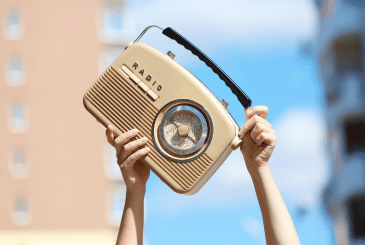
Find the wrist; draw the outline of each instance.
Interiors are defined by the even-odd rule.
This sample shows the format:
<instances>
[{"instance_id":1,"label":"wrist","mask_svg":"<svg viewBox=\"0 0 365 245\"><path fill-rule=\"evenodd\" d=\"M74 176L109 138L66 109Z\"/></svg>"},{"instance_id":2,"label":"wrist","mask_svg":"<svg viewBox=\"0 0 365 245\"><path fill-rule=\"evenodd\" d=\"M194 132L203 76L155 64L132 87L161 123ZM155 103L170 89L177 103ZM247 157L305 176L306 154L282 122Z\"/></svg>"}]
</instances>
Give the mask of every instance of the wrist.
<instances>
[{"instance_id":1,"label":"wrist","mask_svg":"<svg viewBox=\"0 0 365 245\"><path fill-rule=\"evenodd\" d=\"M268 162L264 162L266 163L263 163L258 166L247 166L248 171L250 175L253 180L261 179L262 177L268 173L270 173L270 170Z\"/></svg>"},{"instance_id":2,"label":"wrist","mask_svg":"<svg viewBox=\"0 0 365 245\"><path fill-rule=\"evenodd\" d=\"M144 197L145 197L144 193L131 192L127 192L126 195L126 202L133 203L143 203L144 201Z\"/></svg>"},{"instance_id":3,"label":"wrist","mask_svg":"<svg viewBox=\"0 0 365 245\"><path fill-rule=\"evenodd\" d=\"M144 197L146 192L146 190L145 185L144 187L134 188L128 188L127 186L126 195L126 196L135 197Z\"/></svg>"}]
</instances>

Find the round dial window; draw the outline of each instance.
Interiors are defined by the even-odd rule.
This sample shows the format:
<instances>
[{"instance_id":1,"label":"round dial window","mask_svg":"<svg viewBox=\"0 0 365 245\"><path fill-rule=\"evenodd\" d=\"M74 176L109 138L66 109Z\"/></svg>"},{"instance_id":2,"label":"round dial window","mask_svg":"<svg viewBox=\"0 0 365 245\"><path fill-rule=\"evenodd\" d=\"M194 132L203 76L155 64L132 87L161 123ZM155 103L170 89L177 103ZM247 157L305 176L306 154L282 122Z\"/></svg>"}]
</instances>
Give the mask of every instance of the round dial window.
<instances>
[{"instance_id":1,"label":"round dial window","mask_svg":"<svg viewBox=\"0 0 365 245\"><path fill-rule=\"evenodd\" d=\"M163 118L159 128L159 135L164 147L173 153L180 155L188 155L193 153L197 151L201 148L205 141L207 137L208 133L208 128L206 120L202 113L195 108L191 106L187 105L179 105L170 109Z\"/></svg>"}]
</instances>

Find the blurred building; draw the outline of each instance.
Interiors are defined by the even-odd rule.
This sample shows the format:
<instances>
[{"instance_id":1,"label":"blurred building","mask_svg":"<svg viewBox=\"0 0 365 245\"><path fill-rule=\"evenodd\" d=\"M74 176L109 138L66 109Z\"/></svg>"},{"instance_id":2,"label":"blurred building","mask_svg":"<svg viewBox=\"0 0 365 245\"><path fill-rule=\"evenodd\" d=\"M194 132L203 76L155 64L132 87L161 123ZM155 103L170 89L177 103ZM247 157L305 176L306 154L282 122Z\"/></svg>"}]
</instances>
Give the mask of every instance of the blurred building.
<instances>
[{"instance_id":1,"label":"blurred building","mask_svg":"<svg viewBox=\"0 0 365 245\"><path fill-rule=\"evenodd\" d=\"M327 106L328 148L332 166L331 179L323 196L326 207L334 222L336 240L337 244L365 244L365 89L364 72L365 0L316 0L320 15L320 23L318 41L318 50L320 69L324 84Z\"/></svg>"},{"instance_id":2,"label":"blurred building","mask_svg":"<svg viewBox=\"0 0 365 245\"><path fill-rule=\"evenodd\" d=\"M114 148L108 147L105 137L105 129L83 108L82 97L101 72L121 53L126 43L133 39L133 20L126 9L124 1L110 0L49 1L45 0L30 1L22 0L0 1L0 119L0 245L21 244L28 245L43 244L111 244L115 242L124 204L125 190L120 171L116 163Z\"/></svg>"}]
</instances>

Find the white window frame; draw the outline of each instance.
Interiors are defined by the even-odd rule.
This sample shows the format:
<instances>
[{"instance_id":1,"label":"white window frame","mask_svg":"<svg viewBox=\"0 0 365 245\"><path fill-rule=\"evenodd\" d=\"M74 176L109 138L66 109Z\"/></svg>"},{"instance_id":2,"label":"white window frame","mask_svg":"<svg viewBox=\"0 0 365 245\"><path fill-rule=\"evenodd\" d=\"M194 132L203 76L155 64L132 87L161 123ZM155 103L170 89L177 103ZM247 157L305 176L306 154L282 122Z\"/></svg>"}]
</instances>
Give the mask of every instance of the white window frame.
<instances>
[{"instance_id":1,"label":"white window frame","mask_svg":"<svg viewBox=\"0 0 365 245\"><path fill-rule=\"evenodd\" d=\"M134 15L131 9L127 7L127 4L125 4L121 1L111 1L106 3L104 7L99 14L98 20L98 34L99 38L103 43L112 44L129 43L132 39L136 38L135 29L136 24ZM120 15L121 21L121 28L114 28L108 24L111 17L111 11L119 11L121 16Z\"/></svg>"},{"instance_id":2,"label":"white window frame","mask_svg":"<svg viewBox=\"0 0 365 245\"><path fill-rule=\"evenodd\" d=\"M119 227L122 216L125 203L126 193L126 187L124 183L115 183L110 189L106 199L107 205L106 204L107 210L107 220L110 226L115 227ZM118 206L119 199L121 201Z\"/></svg>"},{"instance_id":3,"label":"white window frame","mask_svg":"<svg viewBox=\"0 0 365 245\"><path fill-rule=\"evenodd\" d=\"M122 53L124 50L124 46L118 45L109 45L103 49L103 52L99 60L99 74L103 73Z\"/></svg>"},{"instance_id":4,"label":"white window frame","mask_svg":"<svg viewBox=\"0 0 365 245\"><path fill-rule=\"evenodd\" d=\"M106 144L104 148L104 172L107 177L111 180L118 181L123 181L123 179L120 168L117 162L116 151L114 147L107 143Z\"/></svg>"}]
</instances>

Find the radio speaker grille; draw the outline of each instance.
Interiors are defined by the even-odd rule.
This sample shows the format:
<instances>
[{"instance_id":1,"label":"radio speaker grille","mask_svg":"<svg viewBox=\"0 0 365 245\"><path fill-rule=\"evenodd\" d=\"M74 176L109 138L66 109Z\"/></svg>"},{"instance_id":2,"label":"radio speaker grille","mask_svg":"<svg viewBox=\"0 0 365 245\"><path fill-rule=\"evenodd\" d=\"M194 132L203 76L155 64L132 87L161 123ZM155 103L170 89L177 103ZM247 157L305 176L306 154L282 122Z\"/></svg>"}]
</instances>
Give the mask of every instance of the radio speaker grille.
<instances>
[{"instance_id":1,"label":"radio speaker grille","mask_svg":"<svg viewBox=\"0 0 365 245\"><path fill-rule=\"evenodd\" d=\"M137 138L148 137L148 142L147 144L150 149L148 156L150 158L174 180L182 189L187 190L191 188L210 167L212 163L212 159L208 155L204 153L196 159L188 162L175 162L160 155L152 140L151 132L153 121L158 111L149 98L135 85L131 86L129 82L124 79L115 69L109 67L92 87L87 94L86 99L123 133L137 127L139 131Z\"/></svg>"}]
</instances>

